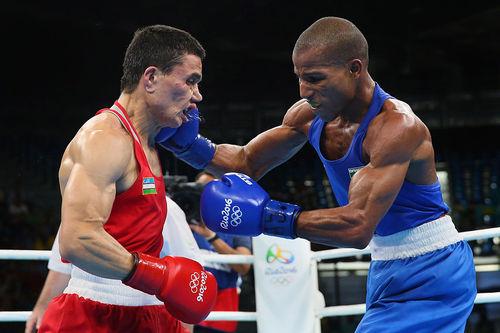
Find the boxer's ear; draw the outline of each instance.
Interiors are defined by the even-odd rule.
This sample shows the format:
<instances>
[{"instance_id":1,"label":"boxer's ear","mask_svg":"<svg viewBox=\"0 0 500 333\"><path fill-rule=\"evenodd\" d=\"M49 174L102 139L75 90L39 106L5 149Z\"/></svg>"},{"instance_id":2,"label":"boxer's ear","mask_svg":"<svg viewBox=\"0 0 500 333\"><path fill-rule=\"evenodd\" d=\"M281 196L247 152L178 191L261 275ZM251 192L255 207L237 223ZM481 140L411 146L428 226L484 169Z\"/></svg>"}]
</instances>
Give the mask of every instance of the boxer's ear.
<instances>
[{"instance_id":1,"label":"boxer's ear","mask_svg":"<svg viewBox=\"0 0 500 333\"><path fill-rule=\"evenodd\" d=\"M158 82L159 74L161 74L161 72L157 67L153 66L148 66L150 67L146 68L142 76L142 80L144 88L146 92L151 93L155 91L156 90L156 86Z\"/></svg>"},{"instance_id":2,"label":"boxer's ear","mask_svg":"<svg viewBox=\"0 0 500 333\"><path fill-rule=\"evenodd\" d=\"M349 72L354 75L359 75L363 66L362 61L358 59L354 59L350 61L349 62L348 64Z\"/></svg>"}]
</instances>

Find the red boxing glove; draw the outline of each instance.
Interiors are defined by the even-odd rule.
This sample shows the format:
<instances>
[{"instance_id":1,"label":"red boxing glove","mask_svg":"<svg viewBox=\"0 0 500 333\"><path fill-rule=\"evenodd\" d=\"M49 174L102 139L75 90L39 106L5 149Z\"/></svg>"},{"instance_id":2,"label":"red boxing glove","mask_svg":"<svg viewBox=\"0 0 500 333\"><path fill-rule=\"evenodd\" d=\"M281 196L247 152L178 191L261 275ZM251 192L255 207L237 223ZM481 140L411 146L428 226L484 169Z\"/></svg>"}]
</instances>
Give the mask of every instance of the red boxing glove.
<instances>
[{"instance_id":1,"label":"red boxing glove","mask_svg":"<svg viewBox=\"0 0 500 333\"><path fill-rule=\"evenodd\" d=\"M174 257L168 256L160 259L146 254L137 253L133 253L135 260L134 268L128 277L122 281L124 284L152 295L156 295L160 300L164 302L167 309L172 315L183 322L190 324L196 324L204 320L208 315L215 304L217 293L217 283L215 278L211 273L207 271L196 261L182 257Z\"/></svg>"}]
</instances>

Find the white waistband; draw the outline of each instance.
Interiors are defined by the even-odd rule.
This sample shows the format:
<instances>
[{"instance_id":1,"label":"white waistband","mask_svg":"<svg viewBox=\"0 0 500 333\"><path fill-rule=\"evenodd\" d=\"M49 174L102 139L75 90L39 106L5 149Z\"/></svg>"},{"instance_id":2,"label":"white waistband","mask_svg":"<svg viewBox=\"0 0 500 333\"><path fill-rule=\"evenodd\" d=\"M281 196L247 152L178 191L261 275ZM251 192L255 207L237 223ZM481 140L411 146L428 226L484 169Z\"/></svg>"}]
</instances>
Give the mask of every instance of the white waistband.
<instances>
[{"instance_id":1,"label":"white waistband","mask_svg":"<svg viewBox=\"0 0 500 333\"><path fill-rule=\"evenodd\" d=\"M456 229L452 221L450 216L446 215L436 220L431 221L411 229L406 230L387 236L379 236L375 235L372 239L369 245L371 252L371 256L372 260L390 260L407 258L417 256L440 249L452 244L459 242L462 238Z\"/></svg>"},{"instance_id":2,"label":"white waistband","mask_svg":"<svg viewBox=\"0 0 500 333\"><path fill-rule=\"evenodd\" d=\"M160 305L164 304L154 296L135 289L125 285L119 280L109 279L96 276L86 272L73 265L71 274L71 278L68 285L64 291L67 294L76 294L82 297L105 304L128 306Z\"/></svg>"}]
</instances>

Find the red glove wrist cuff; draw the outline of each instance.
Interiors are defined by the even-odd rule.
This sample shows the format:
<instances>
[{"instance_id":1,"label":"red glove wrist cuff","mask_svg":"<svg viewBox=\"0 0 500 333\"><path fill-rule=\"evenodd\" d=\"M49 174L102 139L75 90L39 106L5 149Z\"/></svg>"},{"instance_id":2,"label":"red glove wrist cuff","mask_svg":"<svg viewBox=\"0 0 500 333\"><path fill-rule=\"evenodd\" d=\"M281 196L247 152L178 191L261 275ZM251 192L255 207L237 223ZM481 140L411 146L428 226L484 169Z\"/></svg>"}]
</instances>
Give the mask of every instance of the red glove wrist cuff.
<instances>
[{"instance_id":1,"label":"red glove wrist cuff","mask_svg":"<svg viewBox=\"0 0 500 333\"><path fill-rule=\"evenodd\" d=\"M122 282L126 285L152 295L156 295L161 287L164 280L167 274L167 267L165 262L158 258L142 253L133 253L134 257L134 267L130 273Z\"/></svg>"}]
</instances>

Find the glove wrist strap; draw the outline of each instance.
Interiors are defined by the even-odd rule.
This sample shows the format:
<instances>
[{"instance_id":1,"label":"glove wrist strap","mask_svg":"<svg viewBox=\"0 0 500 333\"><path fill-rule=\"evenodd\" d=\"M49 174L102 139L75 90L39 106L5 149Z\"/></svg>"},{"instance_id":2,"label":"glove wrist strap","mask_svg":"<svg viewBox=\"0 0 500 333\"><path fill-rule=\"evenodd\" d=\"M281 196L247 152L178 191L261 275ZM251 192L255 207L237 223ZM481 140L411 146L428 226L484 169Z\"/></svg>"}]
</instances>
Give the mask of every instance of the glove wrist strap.
<instances>
[{"instance_id":1,"label":"glove wrist strap","mask_svg":"<svg viewBox=\"0 0 500 333\"><path fill-rule=\"evenodd\" d=\"M263 225L264 233L272 236L276 236L285 238L294 239L297 237L295 229L295 221L300 213L301 211L301 207L297 205L273 200L269 200L264 209L263 216Z\"/></svg>"},{"instance_id":2,"label":"glove wrist strap","mask_svg":"<svg viewBox=\"0 0 500 333\"><path fill-rule=\"evenodd\" d=\"M142 253L133 253L134 257L134 267L127 277L122 281L124 284L149 294L155 295L158 291L165 277L163 271L165 264L158 258Z\"/></svg>"},{"instance_id":3,"label":"glove wrist strap","mask_svg":"<svg viewBox=\"0 0 500 333\"><path fill-rule=\"evenodd\" d=\"M123 283L127 283L132 277L135 273L139 262L139 257L137 253L135 252L132 253L134 264L133 262L133 267L131 271L128 274L122 281Z\"/></svg>"}]
</instances>

